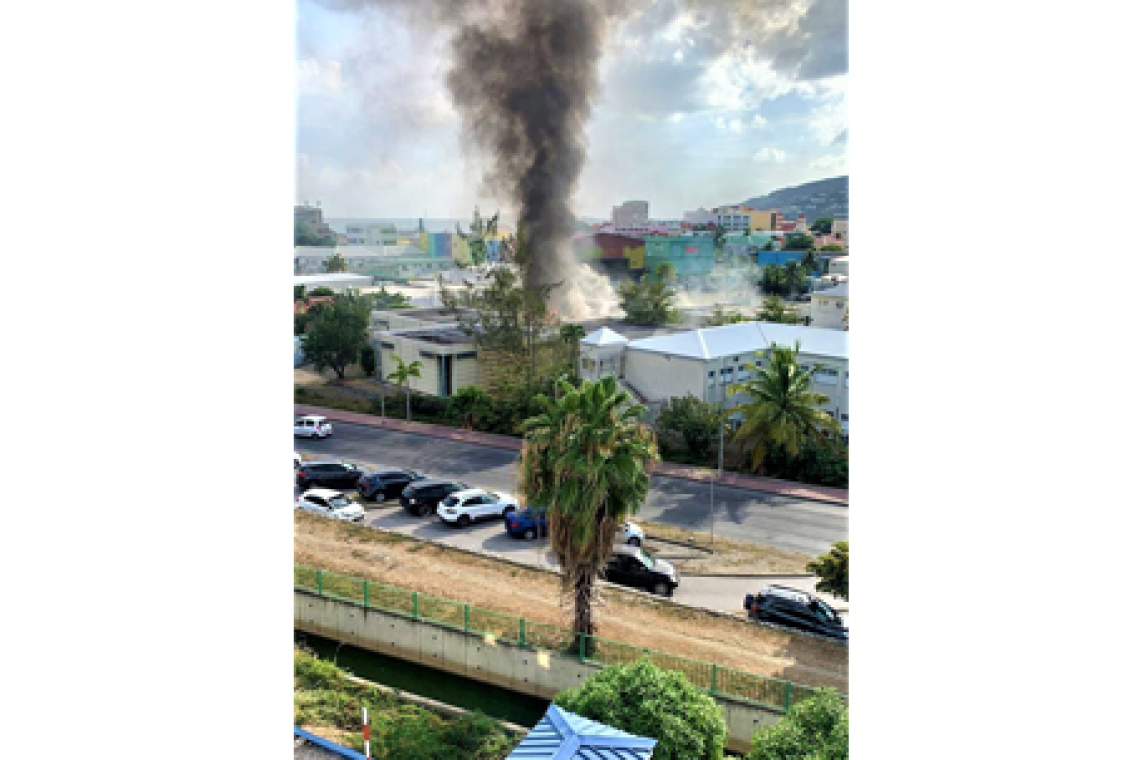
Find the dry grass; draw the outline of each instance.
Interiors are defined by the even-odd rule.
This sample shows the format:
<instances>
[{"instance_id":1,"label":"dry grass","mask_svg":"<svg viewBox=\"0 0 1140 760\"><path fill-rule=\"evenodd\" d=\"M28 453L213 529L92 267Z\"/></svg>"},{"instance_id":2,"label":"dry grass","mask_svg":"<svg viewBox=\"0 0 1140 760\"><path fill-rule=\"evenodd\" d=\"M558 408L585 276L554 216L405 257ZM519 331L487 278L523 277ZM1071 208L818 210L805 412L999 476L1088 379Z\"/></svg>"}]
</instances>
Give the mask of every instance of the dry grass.
<instances>
[{"instance_id":1,"label":"dry grass","mask_svg":"<svg viewBox=\"0 0 1140 760\"><path fill-rule=\"evenodd\" d=\"M711 549L711 553L703 551L688 551L689 557L671 560L680 572L711 574L798 574L806 572L805 564L815 558L802 553L765 546L750 542L714 537L705 532L698 532L654 522L642 521L641 525L649 536L647 548L665 554L685 550L670 544L653 542L654 537L705 549Z\"/></svg>"},{"instance_id":2,"label":"dry grass","mask_svg":"<svg viewBox=\"0 0 1140 760\"><path fill-rule=\"evenodd\" d=\"M415 538L295 512L295 562L438 596L521 617L530 621L569 627L570 609L561 605L558 577L536 569L530 570L419 541ZM667 653L810 685L833 686L847 692L847 653L842 647L690 609L669 606L638 594L604 589L596 612L600 636Z\"/></svg>"}]
</instances>

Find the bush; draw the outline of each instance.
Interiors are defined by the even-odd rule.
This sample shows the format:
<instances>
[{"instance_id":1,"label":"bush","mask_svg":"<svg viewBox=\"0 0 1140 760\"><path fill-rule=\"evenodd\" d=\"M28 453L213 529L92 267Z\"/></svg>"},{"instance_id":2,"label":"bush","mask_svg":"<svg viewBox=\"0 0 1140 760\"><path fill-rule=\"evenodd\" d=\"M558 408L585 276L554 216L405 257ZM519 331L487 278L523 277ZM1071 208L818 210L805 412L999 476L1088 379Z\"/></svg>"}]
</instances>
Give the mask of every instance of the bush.
<instances>
[{"instance_id":1,"label":"bush","mask_svg":"<svg viewBox=\"0 0 1140 760\"><path fill-rule=\"evenodd\" d=\"M374 377L376 372L376 351L374 347L370 345L366 345L361 349L360 360L360 365L363 373L368 377Z\"/></svg>"},{"instance_id":2,"label":"bush","mask_svg":"<svg viewBox=\"0 0 1140 760\"><path fill-rule=\"evenodd\" d=\"M821 579L816 585L816 590L827 593L831 593L846 600L849 598L849 581L848 566L849 550L848 541L835 542L830 552L807 564L806 569Z\"/></svg>"},{"instance_id":3,"label":"bush","mask_svg":"<svg viewBox=\"0 0 1140 760\"><path fill-rule=\"evenodd\" d=\"M816 694L795 704L778 723L761 728L753 737L751 750L747 760L846 760L848 756L848 708L836 691L824 688Z\"/></svg>"},{"instance_id":4,"label":"bush","mask_svg":"<svg viewBox=\"0 0 1140 760\"><path fill-rule=\"evenodd\" d=\"M476 387L470 386L461 389L448 400L446 416L450 423L484 431L489 430L494 420L494 409L492 397L485 391Z\"/></svg>"},{"instance_id":5,"label":"bush","mask_svg":"<svg viewBox=\"0 0 1140 760\"><path fill-rule=\"evenodd\" d=\"M413 393L411 397L411 407L413 414L424 416L434 420L444 418L448 407L447 400L425 394Z\"/></svg>"},{"instance_id":6,"label":"bush","mask_svg":"<svg viewBox=\"0 0 1140 760\"><path fill-rule=\"evenodd\" d=\"M558 693L553 702L559 706L582 716L634 734L659 740L653 755L654 760L718 760L722 758L727 734L726 724L714 699L688 681L678 672L661 670L646 658L635 662L609 666L592 676L580 686Z\"/></svg>"},{"instance_id":7,"label":"bush","mask_svg":"<svg viewBox=\"0 0 1140 760\"><path fill-rule=\"evenodd\" d=\"M713 449L713 443L719 431L718 421L719 415L716 406L697 399L690 394L683 397L672 397L662 407L656 421L656 430L668 436L675 436L684 442L685 448L690 457L699 462L709 459Z\"/></svg>"}]
</instances>

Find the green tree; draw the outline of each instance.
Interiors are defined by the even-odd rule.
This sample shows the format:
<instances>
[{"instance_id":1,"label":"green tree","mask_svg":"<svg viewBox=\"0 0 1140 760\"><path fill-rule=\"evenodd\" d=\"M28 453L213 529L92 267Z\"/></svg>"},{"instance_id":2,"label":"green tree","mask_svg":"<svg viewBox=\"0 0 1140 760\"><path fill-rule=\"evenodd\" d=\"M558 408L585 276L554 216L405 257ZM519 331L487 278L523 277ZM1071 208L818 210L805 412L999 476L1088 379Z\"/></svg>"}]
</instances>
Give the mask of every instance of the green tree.
<instances>
[{"instance_id":1,"label":"green tree","mask_svg":"<svg viewBox=\"0 0 1140 760\"><path fill-rule=\"evenodd\" d=\"M790 307L779 297L773 294L764 299L761 308L755 317L760 321L788 324L798 324L801 320L796 310Z\"/></svg>"},{"instance_id":2,"label":"green tree","mask_svg":"<svg viewBox=\"0 0 1140 760\"><path fill-rule=\"evenodd\" d=\"M835 251L844 251L843 246L838 244L833 243L829 243L824 245L820 247L820 251L830 252Z\"/></svg>"},{"instance_id":3,"label":"green tree","mask_svg":"<svg viewBox=\"0 0 1140 760\"><path fill-rule=\"evenodd\" d=\"M320 286L307 293L308 298L325 297L334 296L335 292L331 288L324 286Z\"/></svg>"},{"instance_id":4,"label":"green tree","mask_svg":"<svg viewBox=\"0 0 1140 760\"><path fill-rule=\"evenodd\" d=\"M583 381L579 388L564 380L557 381L557 397L554 401L542 393L536 399L543 412L526 420L523 426L524 437L519 466L520 490L527 503L546 506L550 520L551 544L561 567L563 588L574 600L573 631L587 636L596 633L592 613L596 576L610 555L617 526L639 510L649 492L648 464L659 458L653 433L641 420L647 408L633 403L629 392L618 387L616 379L610 375L596 381Z\"/></svg>"},{"instance_id":5,"label":"green tree","mask_svg":"<svg viewBox=\"0 0 1140 760\"><path fill-rule=\"evenodd\" d=\"M343 256L338 252L335 252L325 263L325 271L328 273L335 273L347 271L347 263Z\"/></svg>"},{"instance_id":6,"label":"green tree","mask_svg":"<svg viewBox=\"0 0 1140 760\"><path fill-rule=\"evenodd\" d=\"M395 381L398 387L404 388L406 401L406 418L410 423L410 378L414 377L418 378L422 377L421 373L421 369L423 365L418 359L407 365L401 356L394 355L397 366L396 370L389 374L386 379Z\"/></svg>"},{"instance_id":7,"label":"green tree","mask_svg":"<svg viewBox=\"0 0 1140 760\"><path fill-rule=\"evenodd\" d=\"M813 236L802 233L787 233L784 237L784 242L783 246L784 250L809 250L814 244L814 240Z\"/></svg>"},{"instance_id":8,"label":"green tree","mask_svg":"<svg viewBox=\"0 0 1140 760\"><path fill-rule=\"evenodd\" d=\"M815 694L793 705L785 716L775 724L764 726L754 734L748 760L848 760L849 715L846 704L834 689L821 689Z\"/></svg>"},{"instance_id":9,"label":"green tree","mask_svg":"<svg viewBox=\"0 0 1140 760\"><path fill-rule=\"evenodd\" d=\"M581 716L633 734L658 740L651 756L656 760L721 760L728 734L725 720L715 700L704 691L693 685L680 672L660 669L646 658L634 662L611 665L594 674L580 686L568 689L555 696L554 704Z\"/></svg>"},{"instance_id":10,"label":"green tree","mask_svg":"<svg viewBox=\"0 0 1140 760\"><path fill-rule=\"evenodd\" d=\"M805 272L818 272L820 268L820 261L814 249L808 249L800 261L800 265Z\"/></svg>"},{"instance_id":11,"label":"green tree","mask_svg":"<svg viewBox=\"0 0 1140 760\"><path fill-rule=\"evenodd\" d=\"M454 315L463 331L473 338L483 361L494 361L501 371L522 375L527 386L532 386L540 380L539 351L549 333L557 334L558 319L548 311L547 304L550 292L561 283L534 286L526 285L531 264L528 240L524 226L520 225L516 233L506 247L505 254L515 263L515 267L494 267L489 273L485 287L476 290L474 283L468 282L464 290L456 293L444 287L442 277L437 277L444 308Z\"/></svg>"},{"instance_id":12,"label":"green tree","mask_svg":"<svg viewBox=\"0 0 1140 760\"><path fill-rule=\"evenodd\" d=\"M764 294L788 295L789 291L787 280L787 274L784 268L770 264L764 266L761 271L761 276L758 285Z\"/></svg>"},{"instance_id":13,"label":"green tree","mask_svg":"<svg viewBox=\"0 0 1140 760\"><path fill-rule=\"evenodd\" d=\"M619 288L621 307L625 313L627 321L634 325L656 326L678 322L681 316L673 306L676 292L671 286L675 270L670 263L666 262L659 265L654 274L645 273L637 282L624 282Z\"/></svg>"},{"instance_id":14,"label":"green tree","mask_svg":"<svg viewBox=\"0 0 1140 760\"><path fill-rule=\"evenodd\" d=\"M472 264L478 266L487 262L487 238L496 235L499 216L498 212L488 221L484 222L479 213L478 207L475 207L473 222L469 226L470 233L464 233L457 222L456 225L456 233L463 239L467 240L472 259Z\"/></svg>"},{"instance_id":15,"label":"green tree","mask_svg":"<svg viewBox=\"0 0 1140 760\"><path fill-rule=\"evenodd\" d=\"M774 344L757 355L765 360L763 365L748 363L746 368L755 372L754 376L742 384L732 386L731 393L747 393L749 400L735 410L743 415L744 420L733 440L742 444L746 452L750 450L752 470L758 471L771 448L779 447L793 457L797 456L806 438L824 438L826 433L838 433L838 426L834 419L819 407L828 401L827 397L811 390L811 384L816 368L805 369L797 365L799 342L791 348Z\"/></svg>"},{"instance_id":16,"label":"green tree","mask_svg":"<svg viewBox=\"0 0 1140 760\"><path fill-rule=\"evenodd\" d=\"M821 579L816 585L816 590L833 594L845 600L849 600L848 579L848 559L849 553L848 542L843 541L835 543L830 551L807 564L807 570Z\"/></svg>"},{"instance_id":17,"label":"green tree","mask_svg":"<svg viewBox=\"0 0 1140 760\"><path fill-rule=\"evenodd\" d=\"M713 228L713 235L714 247L719 251L723 250L726 234L725 228L721 224L716 224Z\"/></svg>"},{"instance_id":18,"label":"green tree","mask_svg":"<svg viewBox=\"0 0 1140 760\"><path fill-rule=\"evenodd\" d=\"M360 358L360 365L363 372L366 376L371 377L375 375L376 369L376 349L371 345L366 345L361 349Z\"/></svg>"},{"instance_id":19,"label":"green tree","mask_svg":"<svg viewBox=\"0 0 1140 760\"><path fill-rule=\"evenodd\" d=\"M388 292L383 284L378 292L370 294L373 309L378 310L386 310L408 308L412 306L410 299L402 293Z\"/></svg>"},{"instance_id":20,"label":"green tree","mask_svg":"<svg viewBox=\"0 0 1140 760\"><path fill-rule=\"evenodd\" d=\"M719 326L744 322L749 320L746 316L736 311L726 311L722 304L716 304L714 309L707 322L707 326Z\"/></svg>"},{"instance_id":21,"label":"green tree","mask_svg":"<svg viewBox=\"0 0 1140 760\"><path fill-rule=\"evenodd\" d=\"M294 285L294 302L307 300L306 291L306 286L302 285Z\"/></svg>"},{"instance_id":22,"label":"green tree","mask_svg":"<svg viewBox=\"0 0 1140 760\"><path fill-rule=\"evenodd\" d=\"M700 400L689 394L683 397L672 397L663 404L655 425L660 437L674 435L681 439L690 455L699 460L706 460L711 452L713 441L720 429L721 417L716 406Z\"/></svg>"},{"instance_id":23,"label":"green tree","mask_svg":"<svg viewBox=\"0 0 1140 760\"><path fill-rule=\"evenodd\" d=\"M559 330L559 335L561 342L568 348L568 362L572 368L572 375L577 376L579 372L580 341L585 337L586 332L583 326L579 324L563 324Z\"/></svg>"},{"instance_id":24,"label":"green tree","mask_svg":"<svg viewBox=\"0 0 1140 760\"><path fill-rule=\"evenodd\" d=\"M305 329L304 351L307 363L313 363L319 372L327 367L332 368L339 379L344 380L346 367L358 360L361 351L368 343L368 327L370 315L367 301L354 292L350 292L333 296L332 302L310 311Z\"/></svg>"},{"instance_id":25,"label":"green tree","mask_svg":"<svg viewBox=\"0 0 1140 760\"><path fill-rule=\"evenodd\" d=\"M811 224L809 228L812 232L825 235L830 234L832 230L833 218L831 217L822 217Z\"/></svg>"},{"instance_id":26,"label":"green tree","mask_svg":"<svg viewBox=\"0 0 1140 760\"><path fill-rule=\"evenodd\" d=\"M789 295L795 295L806 291L808 287L806 272L800 262L792 260L785 263L784 268L786 285Z\"/></svg>"},{"instance_id":27,"label":"green tree","mask_svg":"<svg viewBox=\"0 0 1140 760\"><path fill-rule=\"evenodd\" d=\"M488 430L493 422L495 410L492 398L486 391L474 386L468 386L460 389L448 399L447 416L451 420L459 422L467 429L480 430Z\"/></svg>"}]
</instances>

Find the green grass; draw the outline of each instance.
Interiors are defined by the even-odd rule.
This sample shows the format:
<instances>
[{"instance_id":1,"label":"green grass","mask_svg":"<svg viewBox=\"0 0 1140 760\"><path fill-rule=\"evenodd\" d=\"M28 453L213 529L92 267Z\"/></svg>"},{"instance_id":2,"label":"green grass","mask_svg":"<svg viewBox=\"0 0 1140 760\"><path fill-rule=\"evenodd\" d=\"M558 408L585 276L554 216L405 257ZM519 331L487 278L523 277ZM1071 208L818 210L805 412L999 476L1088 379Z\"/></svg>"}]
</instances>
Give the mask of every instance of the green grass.
<instances>
[{"instance_id":1,"label":"green grass","mask_svg":"<svg viewBox=\"0 0 1140 760\"><path fill-rule=\"evenodd\" d=\"M420 758L424 760L443 760L459 757L475 760L499 760L507 756L517 742L517 738L502 728L493 720L478 712L458 718L446 718L418 706L402 702L390 694L373 687L349 681L338 667L301 649L294 649L294 724L362 753L364 747L361 727L362 705L368 708L372 733L371 747L374 758Z\"/></svg>"}]
</instances>

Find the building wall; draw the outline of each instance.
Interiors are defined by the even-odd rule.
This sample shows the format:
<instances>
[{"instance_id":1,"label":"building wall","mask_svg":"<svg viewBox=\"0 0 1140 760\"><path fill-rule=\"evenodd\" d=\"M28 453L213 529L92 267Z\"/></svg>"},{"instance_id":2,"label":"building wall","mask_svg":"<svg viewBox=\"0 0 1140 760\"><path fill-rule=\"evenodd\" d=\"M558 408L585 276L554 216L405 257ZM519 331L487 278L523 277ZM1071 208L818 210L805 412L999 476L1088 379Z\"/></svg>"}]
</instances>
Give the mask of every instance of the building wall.
<instances>
[{"instance_id":1,"label":"building wall","mask_svg":"<svg viewBox=\"0 0 1140 760\"><path fill-rule=\"evenodd\" d=\"M618 206L612 208L612 220L615 225L620 224L637 224L647 222L649 217L648 208L649 205L647 201L628 201Z\"/></svg>"},{"instance_id":2,"label":"building wall","mask_svg":"<svg viewBox=\"0 0 1140 760\"><path fill-rule=\"evenodd\" d=\"M671 263L679 276L700 276L710 274L715 260L715 247L711 237L703 236L691 236L689 237L653 237L645 239L645 269L653 273L662 262Z\"/></svg>"},{"instance_id":3,"label":"building wall","mask_svg":"<svg viewBox=\"0 0 1140 760\"><path fill-rule=\"evenodd\" d=\"M825 296L814 292L811 297L811 327L834 329L844 329L843 320L848 308L848 297Z\"/></svg>"},{"instance_id":4,"label":"building wall","mask_svg":"<svg viewBox=\"0 0 1140 760\"><path fill-rule=\"evenodd\" d=\"M624 379L651 403L662 402L672 397L681 397L692 392L698 398L704 398L701 391L704 367L701 361L627 348L624 353Z\"/></svg>"}]
</instances>

